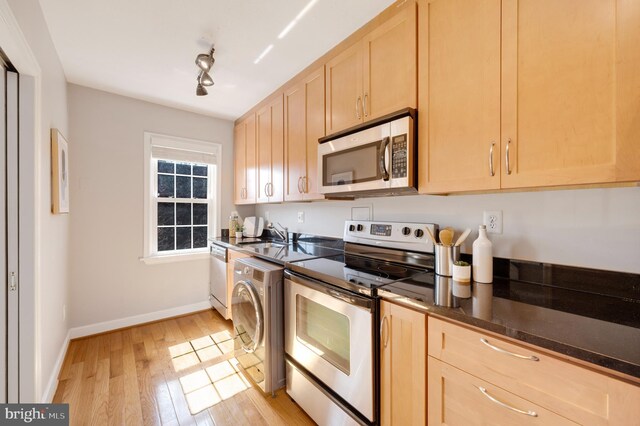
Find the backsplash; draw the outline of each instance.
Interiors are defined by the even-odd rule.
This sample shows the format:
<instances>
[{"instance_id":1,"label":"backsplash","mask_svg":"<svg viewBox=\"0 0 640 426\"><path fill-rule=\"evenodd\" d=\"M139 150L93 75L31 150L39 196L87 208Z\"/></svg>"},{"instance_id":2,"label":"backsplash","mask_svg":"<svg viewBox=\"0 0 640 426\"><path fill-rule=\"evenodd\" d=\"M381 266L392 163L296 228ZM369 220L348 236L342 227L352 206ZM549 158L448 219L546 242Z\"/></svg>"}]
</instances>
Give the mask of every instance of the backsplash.
<instances>
[{"instance_id":1,"label":"backsplash","mask_svg":"<svg viewBox=\"0 0 640 426\"><path fill-rule=\"evenodd\" d=\"M499 210L503 211L503 234L488 234L493 243L494 257L640 274L640 187L621 188L587 189L444 196L413 196L374 198L349 201L325 201L309 203L266 204L256 206L256 214L289 227L290 231L337 237L342 237L344 221L355 215L370 213L372 220L431 222L444 226L452 226L458 234L468 227L474 230L462 247L462 253L470 253L472 243L477 236L477 228L483 219L483 210ZM297 223L298 212L304 212L304 224Z\"/></svg>"}]
</instances>

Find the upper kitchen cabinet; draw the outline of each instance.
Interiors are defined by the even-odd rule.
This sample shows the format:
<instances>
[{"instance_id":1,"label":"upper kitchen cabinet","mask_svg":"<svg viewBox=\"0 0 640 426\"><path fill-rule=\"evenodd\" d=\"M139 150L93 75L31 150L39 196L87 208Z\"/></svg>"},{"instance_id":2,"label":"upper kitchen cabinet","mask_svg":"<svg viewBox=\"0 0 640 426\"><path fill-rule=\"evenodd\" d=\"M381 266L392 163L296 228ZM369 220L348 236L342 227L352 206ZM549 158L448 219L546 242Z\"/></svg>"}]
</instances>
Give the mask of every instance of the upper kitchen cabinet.
<instances>
[{"instance_id":1,"label":"upper kitchen cabinet","mask_svg":"<svg viewBox=\"0 0 640 426\"><path fill-rule=\"evenodd\" d=\"M502 150L504 157L502 172L502 188L620 182L640 179L640 62L640 1L565 0L541 1L537 0L503 1L502 20Z\"/></svg>"},{"instance_id":2,"label":"upper kitchen cabinet","mask_svg":"<svg viewBox=\"0 0 640 426\"><path fill-rule=\"evenodd\" d=\"M255 113L236 124L234 131L234 165L235 169L234 190L234 204L252 204L256 202L256 122Z\"/></svg>"},{"instance_id":3,"label":"upper kitchen cabinet","mask_svg":"<svg viewBox=\"0 0 640 426\"><path fill-rule=\"evenodd\" d=\"M284 172L284 201L292 201L322 199L323 195L318 192L318 139L325 136L325 81L324 67L321 67L299 79L284 92L284 136L285 148L284 159L285 163Z\"/></svg>"},{"instance_id":4,"label":"upper kitchen cabinet","mask_svg":"<svg viewBox=\"0 0 640 426\"><path fill-rule=\"evenodd\" d=\"M539 1L535 0L469 0L465 1L421 0L419 4L419 190L423 193L440 193L496 189L616 183L640 180L640 121L633 118L640 109L640 32L640 3L628 1L570 0Z\"/></svg>"},{"instance_id":5,"label":"upper kitchen cabinet","mask_svg":"<svg viewBox=\"0 0 640 426\"><path fill-rule=\"evenodd\" d=\"M500 188L500 48L501 44L500 23L501 15L500 0L476 1L427 0L419 2L419 78L418 83L419 133L419 191L433 193L493 189Z\"/></svg>"},{"instance_id":6,"label":"upper kitchen cabinet","mask_svg":"<svg viewBox=\"0 0 640 426\"><path fill-rule=\"evenodd\" d=\"M413 0L396 6L400 9L392 16L383 21L356 43L326 62L326 132L330 134L404 108L416 106L417 55L416 26L416 5Z\"/></svg>"},{"instance_id":7,"label":"upper kitchen cabinet","mask_svg":"<svg viewBox=\"0 0 640 426\"><path fill-rule=\"evenodd\" d=\"M283 177L284 145L284 121L283 96L281 92L256 112L257 130L257 163L258 167L257 182L257 203L282 202L284 185Z\"/></svg>"}]
</instances>

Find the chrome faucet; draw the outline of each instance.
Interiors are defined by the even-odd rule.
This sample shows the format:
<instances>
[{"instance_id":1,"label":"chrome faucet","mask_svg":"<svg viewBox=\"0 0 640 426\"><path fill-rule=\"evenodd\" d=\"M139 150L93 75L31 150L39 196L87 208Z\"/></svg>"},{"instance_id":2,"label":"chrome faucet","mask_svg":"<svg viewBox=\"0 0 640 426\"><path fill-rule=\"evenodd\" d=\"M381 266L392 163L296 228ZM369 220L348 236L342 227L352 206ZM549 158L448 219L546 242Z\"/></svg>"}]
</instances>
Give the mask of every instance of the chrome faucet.
<instances>
[{"instance_id":1,"label":"chrome faucet","mask_svg":"<svg viewBox=\"0 0 640 426\"><path fill-rule=\"evenodd\" d=\"M268 229L276 233L285 243L289 243L289 235L288 228L283 226L278 221L277 225L281 227L282 231L277 229L272 222L268 227Z\"/></svg>"}]
</instances>

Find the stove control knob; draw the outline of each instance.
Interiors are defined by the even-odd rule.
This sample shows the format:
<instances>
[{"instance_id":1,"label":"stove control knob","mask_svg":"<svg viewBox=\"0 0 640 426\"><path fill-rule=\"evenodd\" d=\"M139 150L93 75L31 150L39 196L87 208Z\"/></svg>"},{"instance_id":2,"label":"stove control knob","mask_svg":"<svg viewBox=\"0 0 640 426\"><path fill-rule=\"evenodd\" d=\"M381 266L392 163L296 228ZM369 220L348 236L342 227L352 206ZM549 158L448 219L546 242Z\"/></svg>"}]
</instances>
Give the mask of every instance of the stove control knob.
<instances>
[{"instance_id":1,"label":"stove control knob","mask_svg":"<svg viewBox=\"0 0 640 426\"><path fill-rule=\"evenodd\" d=\"M359 231L360 232L364 230L364 226L362 224L358 224L357 227L357 231Z\"/></svg>"},{"instance_id":2,"label":"stove control knob","mask_svg":"<svg viewBox=\"0 0 640 426\"><path fill-rule=\"evenodd\" d=\"M401 231L402 233L402 235L407 236L411 234L411 229L408 227L403 227Z\"/></svg>"},{"instance_id":3,"label":"stove control knob","mask_svg":"<svg viewBox=\"0 0 640 426\"><path fill-rule=\"evenodd\" d=\"M355 225L352 224L348 226L350 227L348 228L349 232L354 232L356 228Z\"/></svg>"},{"instance_id":4,"label":"stove control knob","mask_svg":"<svg viewBox=\"0 0 640 426\"><path fill-rule=\"evenodd\" d=\"M424 235L424 231L420 229L416 229L414 233L414 234L416 238L422 238Z\"/></svg>"}]
</instances>

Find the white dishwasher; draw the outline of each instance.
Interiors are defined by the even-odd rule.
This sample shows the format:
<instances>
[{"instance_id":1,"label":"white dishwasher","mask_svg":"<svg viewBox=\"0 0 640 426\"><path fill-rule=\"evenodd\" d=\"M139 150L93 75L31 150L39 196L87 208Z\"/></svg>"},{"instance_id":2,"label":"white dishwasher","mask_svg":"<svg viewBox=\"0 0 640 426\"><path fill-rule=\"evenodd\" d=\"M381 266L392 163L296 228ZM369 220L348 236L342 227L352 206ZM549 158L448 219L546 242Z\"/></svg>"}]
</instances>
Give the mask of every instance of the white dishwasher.
<instances>
[{"instance_id":1,"label":"white dishwasher","mask_svg":"<svg viewBox=\"0 0 640 426\"><path fill-rule=\"evenodd\" d=\"M226 247L219 245L214 242L209 242L210 254L210 294L209 299L211 304L226 320L230 319L230 308L227 304L227 265L228 255Z\"/></svg>"}]
</instances>

